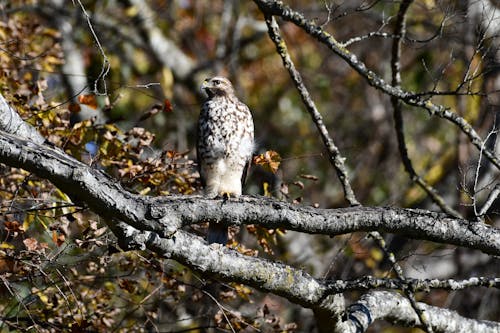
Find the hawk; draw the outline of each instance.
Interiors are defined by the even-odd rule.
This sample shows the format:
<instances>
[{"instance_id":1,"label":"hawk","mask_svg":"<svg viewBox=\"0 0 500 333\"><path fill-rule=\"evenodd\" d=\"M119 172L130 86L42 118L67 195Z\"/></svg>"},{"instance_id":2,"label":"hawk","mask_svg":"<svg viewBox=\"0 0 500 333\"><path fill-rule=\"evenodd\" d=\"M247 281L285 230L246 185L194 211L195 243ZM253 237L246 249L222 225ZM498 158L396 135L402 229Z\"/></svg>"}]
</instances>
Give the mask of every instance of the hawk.
<instances>
[{"instance_id":1,"label":"hawk","mask_svg":"<svg viewBox=\"0 0 500 333\"><path fill-rule=\"evenodd\" d=\"M212 198L219 196L239 196L242 192L242 187L246 177L247 170L253 154L254 146L254 125L250 109L236 97L233 86L227 78L221 77L213 77L204 81L201 87L208 97L202 107L198 122L197 151L198 164L205 195ZM219 243L225 245L227 241L227 227L215 222L210 222L207 237L208 243Z\"/></svg>"}]
</instances>

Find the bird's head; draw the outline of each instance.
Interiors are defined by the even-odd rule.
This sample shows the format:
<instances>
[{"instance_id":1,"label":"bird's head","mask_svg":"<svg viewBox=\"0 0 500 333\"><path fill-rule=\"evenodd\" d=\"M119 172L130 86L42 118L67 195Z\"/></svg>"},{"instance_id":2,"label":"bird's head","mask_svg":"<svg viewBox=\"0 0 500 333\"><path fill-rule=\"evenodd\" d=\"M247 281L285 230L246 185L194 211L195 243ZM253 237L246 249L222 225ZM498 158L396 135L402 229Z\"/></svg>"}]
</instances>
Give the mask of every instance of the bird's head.
<instances>
[{"instance_id":1,"label":"bird's head","mask_svg":"<svg viewBox=\"0 0 500 333\"><path fill-rule=\"evenodd\" d=\"M201 87L202 90L205 91L209 98L217 96L225 96L230 97L234 95L234 90L231 83L227 78L218 76L217 77L209 78L205 79Z\"/></svg>"}]
</instances>

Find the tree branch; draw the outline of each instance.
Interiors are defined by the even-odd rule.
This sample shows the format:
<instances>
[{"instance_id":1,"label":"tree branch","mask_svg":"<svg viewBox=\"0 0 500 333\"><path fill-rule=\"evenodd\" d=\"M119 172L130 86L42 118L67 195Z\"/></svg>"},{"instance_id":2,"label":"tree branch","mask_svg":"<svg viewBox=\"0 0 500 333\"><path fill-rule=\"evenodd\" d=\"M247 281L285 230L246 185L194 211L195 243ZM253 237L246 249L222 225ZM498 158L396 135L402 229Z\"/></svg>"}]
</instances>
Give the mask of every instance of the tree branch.
<instances>
[{"instance_id":1,"label":"tree branch","mask_svg":"<svg viewBox=\"0 0 500 333\"><path fill-rule=\"evenodd\" d=\"M480 151L483 146L483 141L476 131L466 120L442 105L435 104L429 99L424 99L413 93L391 85L384 81L381 77L371 70L352 53L343 47L334 37L312 21L306 20L302 14L295 11L281 1L267 0L253 0L264 14L268 16L278 16L287 21L289 21L301 28L307 33L329 48L332 52L336 54L344 60L356 71L367 80L368 84L390 96L393 96L403 101L407 104L425 109L431 114L446 119L456 125L469 139L472 144ZM484 155L500 170L500 161L491 150L484 150Z\"/></svg>"},{"instance_id":2,"label":"tree branch","mask_svg":"<svg viewBox=\"0 0 500 333\"><path fill-rule=\"evenodd\" d=\"M1 93L0 96L0 129L8 133L12 133L23 137L30 138L32 142L42 144L46 140L36 129L25 122L23 120L19 115L8 103L5 99Z\"/></svg>"},{"instance_id":3,"label":"tree branch","mask_svg":"<svg viewBox=\"0 0 500 333\"><path fill-rule=\"evenodd\" d=\"M346 281L340 280L328 281L327 285L330 291L334 293L344 292L350 290L369 290L381 288L388 289L400 290L407 286L416 292L423 291L427 292L433 289L439 289L455 291L473 287L478 287L495 288L500 289L500 278L473 277L463 280L459 280L447 279L443 280L435 279L419 279L405 278L404 282L400 279L390 278L378 278L371 276L365 276L357 279Z\"/></svg>"},{"instance_id":4,"label":"tree branch","mask_svg":"<svg viewBox=\"0 0 500 333\"><path fill-rule=\"evenodd\" d=\"M371 323L378 319L383 319L392 322L396 322L403 326L416 327L422 326L408 299L400 295L385 291L372 291L363 295L360 300L349 307L347 316L348 320L343 323L345 332L362 332L366 331ZM498 332L499 327L497 323L493 322L472 320L463 318L453 311L445 309L440 309L436 312L436 308L420 302L418 304L426 313L429 324L435 332L453 332L458 333L481 332Z\"/></svg>"},{"instance_id":5,"label":"tree branch","mask_svg":"<svg viewBox=\"0 0 500 333\"><path fill-rule=\"evenodd\" d=\"M302 80L300 73L296 70L293 62L287 50L285 42L282 38L277 24L272 16L266 16L265 18L268 29L268 34L275 45L278 53L282 59L284 66L288 71L301 97L304 104L319 132L322 140L328 152L330 162L334 168L341 183L344 191L344 196L351 206L355 206L360 204L357 200L350 184L346 168L344 162L345 158L341 156L340 152L333 140L330 136L321 116L316 106Z\"/></svg>"},{"instance_id":6,"label":"tree branch","mask_svg":"<svg viewBox=\"0 0 500 333\"><path fill-rule=\"evenodd\" d=\"M378 232L373 232L368 235L374 238L377 242L380 248L382 249L390 263L395 273L397 278L401 281L402 285L402 291L408 300L411 306L415 312L421 324L427 333L433 333L433 328L429 323L427 314L423 311L425 311L417 302L415 296L415 292L412 285L407 283L403 270L399 264L396 261L394 254L388 251L385 241L382 237Z\"/></svg>"},{"instance_id":7,"label":"tree branch","mask_svg":"<svg viewBox=\"0 0 500 333\"><path fill-rule=\"evenodd\" d=\"M424 210L381 207L356 207L336 209L320 209L290 204L269 198L244 196L227 200L208 199L201 196L168 196L155 198L135 195L126 191L113 179L102 172L91 168L55 148L40 145L0 131L0 162L27 170L47 179L76 200L85 202L93 211L107 218L119 219L139 229L157 232L162 236L166 236L174 232L180 227L212 220L235 225L258 224L270 229L281 228L314 234L337 235L360 231L374 231L394 233L410 238L427 240L461 246L482 251L489 254L500 255L500 230L483 223L452 218L447 215Z\"/></svg>"},{"instance_id":8,"label":"tree branch","mask_svg":"<svg viewBox=\"0 0 500 333\"><path fill-rule=\"evenodd\" d=\"M423 189L432 200L436 204L440 207L443 212L455 217L461 217L457 211L450 207L434 188L421 177L417 173L413 167L413 164L408 155L404 131L404 123L402 113L402 103L400 99L395 96L391 96L391 101L394 111L393 115L396 134L398 142L398 146L403 165L411 180ZM406 13L412 1L403 1L400 6L395 26L394 35L396 36L393 41L392 48L391 66L392 72L392 85L400 90L401 80L401 66L400 62L401 52L401 40L406 36L406 26L405 21Z\"/></svg>"},{"instance_id":9,"label":"tree branch","mask_svg":"<svg viewBox=\"0 0 500 333\"><path fill-rule=\"evenodd\" d=\"M165 37L161 31L157 26L155 22L155 18L156 16L154 12L145 1L129 0L130 4L137 8L137 24L144 34L148 43L150 49L154 57L165 67L170 69L179 80L187 80L194 68L194 62L171 40Z\"/></svg>"},{"instance_id":10,"label":"tree branch","mask_svg":"<svg viewBox=\"0 0 500 333\"><path fill-rule=\"evenodd\" d=\"M344 306L343 297L337 294L332 298L328 292L329 286L305 273L289 266L242 255L227 248L209 246L198 237L193 236L186 232L180 231L168 238L162 238L153 232L140 231L122 223L114 224L113 230L123 245L142 244L148 249L168 258L174 259L201 273L214 275L220 278L247 284L261 290L268 291L284 297L305 307L327 309L332 315L343 312ZM349 307L345 316L348 320L341 320L337 317L335 332L352 333L365 331L374 320L385 320L411 327L419 326L419 321L408 300L400 295L392 292L373 291L362 296L360 300ZM429 324L437 332L497 332L500 328L500 324L493 322L473 320L459 316L456 312L427 305L423 303L418 303L428 317ZM453 321L451 328L446 325L447 321ZM456 329L463 326L464 330Z\"/></svg>"}]
</instances>

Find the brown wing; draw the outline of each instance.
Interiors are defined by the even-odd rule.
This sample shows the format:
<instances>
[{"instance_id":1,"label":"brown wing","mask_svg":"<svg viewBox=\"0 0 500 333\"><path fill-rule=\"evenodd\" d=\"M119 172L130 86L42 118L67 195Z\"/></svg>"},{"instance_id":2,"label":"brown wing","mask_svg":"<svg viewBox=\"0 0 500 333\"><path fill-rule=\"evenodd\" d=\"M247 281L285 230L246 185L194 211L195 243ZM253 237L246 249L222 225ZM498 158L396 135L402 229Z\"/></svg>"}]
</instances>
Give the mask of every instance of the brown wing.
<instances>
[{"instance_id":1,"label":"brown wing","mask_svg":"<svg viewBox=\"0 0 500 333\"><path fill-rule=\"evenodd\" d=\"M247 121L247 125L249 128L247 129L252 141L254 141L254 137L253 120L249 107L245 104L239 101L238 100L237 107L241 110L243 110L248 113L248 118L244 120ZM245 184L247 177L249 171L252 163L253 157L253 151L252 154L246 162L243 171L241 181L242 187L242 189Z\"/></svg>"},{"instance_id":2,"label":"brown wing","mask_svg":"<svg viewBox=\"0 0 500 333\"><path fill-rule=\"evenodd\" d=\"M201 165L200 144L200 140L202 133L202 123L207 120L204 120L206 112L205 108L209 107L208 106L206 102L202 107L201 110L198 121L198 124L196 134L196 150L197 168L200 175L200 180L203 187L207 186L206 185L206 179L205 179L201 169Z\"/></svg>"}]
</instances>

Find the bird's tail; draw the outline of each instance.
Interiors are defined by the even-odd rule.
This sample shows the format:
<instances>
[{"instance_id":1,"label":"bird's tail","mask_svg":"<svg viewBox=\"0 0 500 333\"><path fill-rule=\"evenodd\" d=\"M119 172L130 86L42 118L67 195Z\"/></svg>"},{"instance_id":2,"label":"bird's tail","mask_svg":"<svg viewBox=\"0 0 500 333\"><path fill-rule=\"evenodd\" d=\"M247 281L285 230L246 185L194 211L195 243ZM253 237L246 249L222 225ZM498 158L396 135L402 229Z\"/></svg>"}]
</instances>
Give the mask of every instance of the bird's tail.
<instances>
[{"instance_id":1,"label":"bird's tail","mask_svg":"<svg viewBox=\"0 0 500 333\"><path fill-rule=\"evenodd\" d=\"M209 224L207 236L207 240L209 244L216 243L223 244L221 245L226 245L226 244L228 240L228 230L227 226L223 225L222 223L210 222Z\"/></svg>"}]
</instances>

